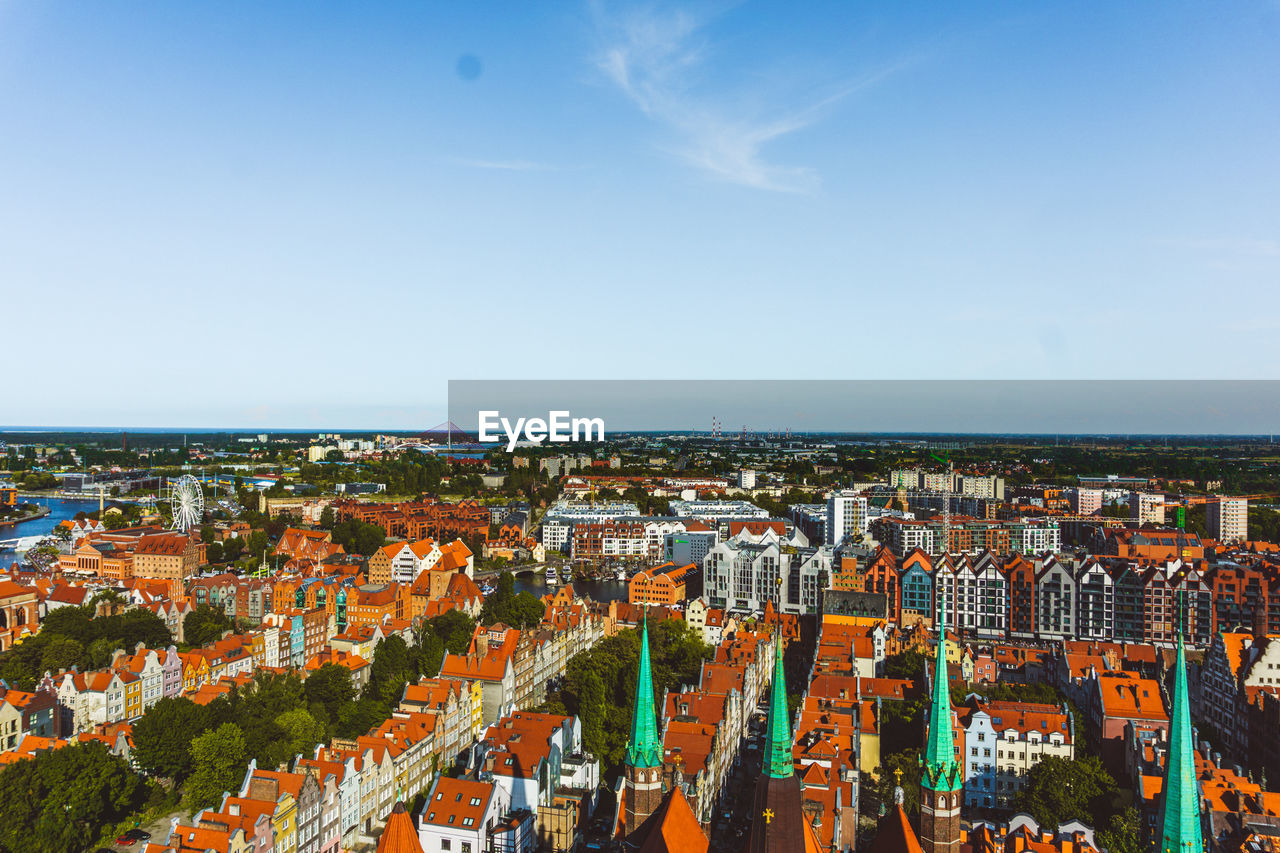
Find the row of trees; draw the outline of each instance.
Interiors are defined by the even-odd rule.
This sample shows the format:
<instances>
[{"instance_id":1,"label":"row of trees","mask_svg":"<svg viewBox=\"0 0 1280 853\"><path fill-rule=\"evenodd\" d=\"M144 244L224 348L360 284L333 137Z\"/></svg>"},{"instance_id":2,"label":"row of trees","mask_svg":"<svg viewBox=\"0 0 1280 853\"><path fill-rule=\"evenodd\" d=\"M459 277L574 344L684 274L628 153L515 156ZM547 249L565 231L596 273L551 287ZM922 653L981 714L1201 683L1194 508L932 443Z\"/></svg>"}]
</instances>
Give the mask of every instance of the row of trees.
<instances>
[{"instance_id":1,"label":"row of trees","mask_svg":"<svg viewBox=\"0 0 1280 853\"><path fill-rule=\"evenodd\" d=\"M410 452L379 459L362 460L352 465L342 465L307 463L301 464L300 473L302 481L330 490L334 483L341 481L369 481L385 483L389 494L396 495L414 495L439 492L441 481L449 472L449 466L446 461L431 454Z\"/></svg>"},{"instance_id":2,"label":"row of trees","mask_svg":"<svg viewBox=\"0 0 1280 853\"><path fill-rule=\"evenodd\" d=\"M17 487L24 490L34 491L51 489L57 486L59 482L55 475L45 472L26 472L19 474L15 474L12 478Z\"/></svg>"}]
</instances>

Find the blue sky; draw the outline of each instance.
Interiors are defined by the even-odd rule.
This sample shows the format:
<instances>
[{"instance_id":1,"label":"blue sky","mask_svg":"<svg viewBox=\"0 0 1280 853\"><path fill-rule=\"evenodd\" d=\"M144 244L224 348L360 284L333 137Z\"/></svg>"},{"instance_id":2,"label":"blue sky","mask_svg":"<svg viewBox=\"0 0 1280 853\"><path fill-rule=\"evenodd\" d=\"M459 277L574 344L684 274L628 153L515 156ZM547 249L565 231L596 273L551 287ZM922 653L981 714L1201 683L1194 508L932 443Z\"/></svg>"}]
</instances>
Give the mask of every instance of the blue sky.
<instances>
[{"instance_id":1,"label":"blue sky","mask_svg":"<svg viewBox=\"0 0 1280 853\"><path fill-rule=\"evenodd\" d=\"M0 423L29 425L426 427L442 420L448 378L1275 378L1280 298L1280 3L721 3L87 3L0 0L0 313L6 349L22 356L3 381Z\"/></svg>"}]
</instances>

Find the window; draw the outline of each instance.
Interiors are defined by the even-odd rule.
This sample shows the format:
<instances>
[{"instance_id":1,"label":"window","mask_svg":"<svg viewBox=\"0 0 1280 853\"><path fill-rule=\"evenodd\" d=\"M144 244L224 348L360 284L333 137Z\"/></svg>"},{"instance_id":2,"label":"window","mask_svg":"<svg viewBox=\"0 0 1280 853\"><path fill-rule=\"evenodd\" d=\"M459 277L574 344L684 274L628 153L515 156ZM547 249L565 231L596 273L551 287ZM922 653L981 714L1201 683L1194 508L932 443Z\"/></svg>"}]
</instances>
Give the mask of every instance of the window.
<instances>
[{"instance_id":1,"label":"window","mask_svg":"<svg viewBox=\"0 0 1280 853\"><path fill-rule=\"evenodd\" d=\"M472 797L470 801L470 806L479 806L481 803L481 799L477 797Z\"/></svg>"},{"instance_id":2,"label":"window","mask_svg":"<svg viewBox=\"0 0 1280 853\"><path fill-rule=\"evenodd\" d=\"M474 825L474 819L471 817L466 817L463 821L463 825L469 827Z\"/></svg>"},{"instance_id":3,"label":"window","mask_svg":"<svg viewBox=\"0 0 1280 853\"><path fill-rule=\"evenodd\" d=\"M441 839L441 851L451 851L451 839Z\"/></svg>"}]
</instances>

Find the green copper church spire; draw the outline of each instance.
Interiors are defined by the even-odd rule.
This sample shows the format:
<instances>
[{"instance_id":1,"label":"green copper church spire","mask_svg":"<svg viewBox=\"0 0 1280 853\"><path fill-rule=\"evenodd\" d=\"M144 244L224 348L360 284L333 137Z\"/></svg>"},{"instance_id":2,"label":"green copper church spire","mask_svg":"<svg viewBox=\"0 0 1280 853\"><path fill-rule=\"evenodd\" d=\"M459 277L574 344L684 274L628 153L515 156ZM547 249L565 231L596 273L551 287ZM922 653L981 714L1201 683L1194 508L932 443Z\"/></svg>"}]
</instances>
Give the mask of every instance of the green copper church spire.
<instances>
[{"instance_id":1,"label":"green copper church spire","mask_svg":"<svg viewBox=\"0 0 1280 853\"><path fill-rule=\"evenodd\" d=\"M933 791L956 791L961 787L961 774L954 750L951 707L947 670L944 606L939 592L938 640L934 668L933 690L928 737L924 753L921 759L922 771L922 784Z\"/></svg>"},{"instance_id":2,"label":"green copper church spire","mask_svg":"<svg viewBox=\"0 0 1280 853\"><path fill-rule=\"evenodd\" d=\"M625 762L633 767L654 768L662 764L662 747L658 735L654 704L654 697L647 630L647 612L642 621L642 629L640 659L636 685L632 724Z\"/></svg>"},{"instance_id":3,"label":"green copper church spire","mask_svg":"<svg viewBox=\"0 0 1280 853\"><path fill-rule=\"evenodd\" d=\"M1170 723L1170 736L1160 820L1160 837L1158 850L1162 853L1204 853L1199 794L1189 707L1185 657L1181 619L1178 628L1177 657Z\"/></svg>"},{"instance_id":4,"label":"green copper church spire","mask_svg":"<svg viewBox=\"0 0 1280 853\"><path fill-rule=\"evenodd\" d=\"M789 720L785 676L783 662L783 647L781 625L778 625L775 637L775 657L773 682L766 736L766 746L767 752L764 769L768 776L774 778L787 778L793 775L792 741Z\"/></svg>"}]
</instances>

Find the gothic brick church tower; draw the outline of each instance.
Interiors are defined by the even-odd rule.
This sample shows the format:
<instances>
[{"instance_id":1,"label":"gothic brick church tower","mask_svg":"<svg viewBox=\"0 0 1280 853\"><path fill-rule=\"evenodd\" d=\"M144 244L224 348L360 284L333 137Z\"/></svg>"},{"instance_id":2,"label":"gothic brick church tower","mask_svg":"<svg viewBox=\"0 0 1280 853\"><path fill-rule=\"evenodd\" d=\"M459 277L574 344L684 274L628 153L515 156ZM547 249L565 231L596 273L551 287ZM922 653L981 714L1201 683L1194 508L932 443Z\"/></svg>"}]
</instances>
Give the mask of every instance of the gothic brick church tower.
<instances>
[{"instance_id":1,"label":"gothic brick church tower","mask_svg":"<svg viewBox=\"0 0 1280 853\"><path fill-rule=\"evenodd\" d=\"M961 841L962 766L955 752L950 696L947 677L946 642L944 620L939 617L937 650L934 668L933 691L928 736L921 762L919 840L923 853L959 853Z\"/></svg>"},{"instance_id":2,"label":"gothic brick church tower","mask_svg":"<svg viewBox=\"0 0 1280 853\"><path fill-rule=\"evenodd\" d=\"M662 766L662 746L657 730L646 617L642 629L640 657L630 738L625 760L624 779L625 833L630 837L663 803Z\"/></svg>"}]
</instances>

